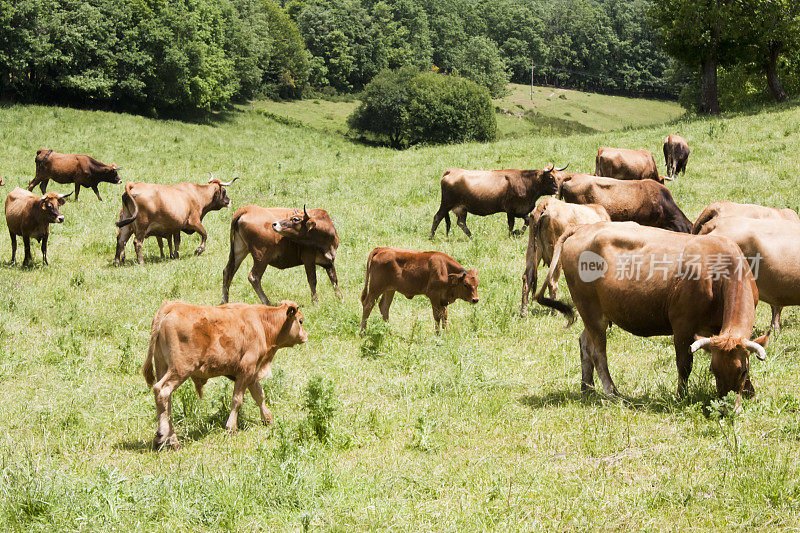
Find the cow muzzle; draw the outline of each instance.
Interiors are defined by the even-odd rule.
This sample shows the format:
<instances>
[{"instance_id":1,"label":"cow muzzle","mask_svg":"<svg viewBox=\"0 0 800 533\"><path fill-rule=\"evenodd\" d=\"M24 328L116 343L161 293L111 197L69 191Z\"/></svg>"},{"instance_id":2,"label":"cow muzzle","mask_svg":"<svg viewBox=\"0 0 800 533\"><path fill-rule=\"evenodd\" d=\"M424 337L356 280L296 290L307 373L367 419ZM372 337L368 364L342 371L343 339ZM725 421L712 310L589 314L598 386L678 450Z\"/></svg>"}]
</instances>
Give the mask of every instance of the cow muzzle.
<instances>
[{"instance_id":1,"label":"cow muzzle","mask_svg":"<svg viewBox=\"0 0 800 533\"><path fill-rule=\"evenodd\" d=\"M276 232L280 232L281 228L281 226L279 222L275 222L274 224L273 222L272 229Z\"/></svg>"},{"instance_id":2,"label":"cow muzzle","mask_svg":"<svg viewBox=\"0 0 800 533\"><path fill-rule=\"evenodd\" d=\"M65 218L64 215L58 215L55 220L55 223L63 223Z\"/></svg>"},{"instance_id":3,"label":"cow muzzle","mask_svg":"<svg viewBox=\"0 0 800 533\"><path fill-rule=\"evenodd\" d=\"M478 297L474 297L473 299L472 297L471 303L473 304L477 304L479 302L479 298Z\"/></svg>"}]
</instances>

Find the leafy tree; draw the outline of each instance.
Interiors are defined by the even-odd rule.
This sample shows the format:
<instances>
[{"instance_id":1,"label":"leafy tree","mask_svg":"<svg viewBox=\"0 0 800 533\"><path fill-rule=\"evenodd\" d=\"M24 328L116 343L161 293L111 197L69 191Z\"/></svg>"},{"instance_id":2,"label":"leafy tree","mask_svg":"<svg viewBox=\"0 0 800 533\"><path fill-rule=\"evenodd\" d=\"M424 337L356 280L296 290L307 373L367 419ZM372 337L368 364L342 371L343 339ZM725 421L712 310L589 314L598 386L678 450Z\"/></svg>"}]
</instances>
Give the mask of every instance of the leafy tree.
<instances>
[{"instance_id":1,"label":"leafy tree","mask_svg":"<svg viewBox=\"0 0 800 533\"><path fill-rule=\"evenodd\" d=\"M419 71L414 67L405 67L404 69L393 71L385 70L378 74L364 89L359 106L348 119L348 124L351 129L362 132L368 132L387 139L392 147L398 148L402 146L407 126L407 109L409 98L409 88L411 80Z\"/></svg>"},{"instance_id":2,"label":"leafy tree","mask_svg":"<svg viewBox=\"0 0 800 533\"><path fill-rule=\"evenodd\" d=\"M274 91L278 96L296 98L300 97L309 80L309 62L302 36L293 20L277 4L270 0L263 0L265 4L268 23L272 40L272 47L268 66L265 73L265 81L269 89Z\"/></svg>"},{"instance_id":3,"label":"leafy tree","mask_svg":"<svg viewBox=\"0 0 800 533\"><path fill-rule=\"evenodd\" d=\"M490 38L479 36L470 38L456 59L453 72L461 76L489 89L490 93L493 97L503 96L509 81L509 75L506 69L505 63L501 56L497 45Z\"/></svg>"}]
</instances>

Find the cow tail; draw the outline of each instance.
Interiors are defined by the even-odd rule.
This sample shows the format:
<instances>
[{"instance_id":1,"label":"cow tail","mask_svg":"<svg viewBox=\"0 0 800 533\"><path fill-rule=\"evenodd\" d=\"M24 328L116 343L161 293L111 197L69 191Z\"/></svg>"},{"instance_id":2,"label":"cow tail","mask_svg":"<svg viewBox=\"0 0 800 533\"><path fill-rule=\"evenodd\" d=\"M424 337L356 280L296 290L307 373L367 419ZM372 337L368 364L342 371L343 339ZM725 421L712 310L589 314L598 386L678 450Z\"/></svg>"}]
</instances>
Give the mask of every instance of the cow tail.
<instances>
[{"instance_id":1,"label":"cow tail","mask_svg":"<svg viewBox=\"0 0 800 533\"><path fill-rule=\"evenodd\" d=\"M705 225L714 218L716 214L715 210L706 208L694 223L690 232L695 235L699 235Z\"/></svg>"},{"instance_id":2,"label":"cow tail","mask_svg":"<svg viewBox=\"0 0 800 533\"><path fill-rule=\"evenodd\" d=\"M128 218L119 220L116 224L117 227L121 228L134 222L138 215L138 206L131 192L133 185L130 181L125 185L125 189L122 198L122 203L130 208L132 207L132 215Z\"/></svg>"},{"instance_id":3,"label":"cow tail","mask_svg":"<svg viewBox=\"0 0 800 533\"><path fill-rule=\"evenodd\" d=\"M563 198L563 188L566 183L571 179L571 176L569 176L559 182L556 194L556 197L560 200L564 199Z\"/></svg>"},{"instance_id":4,"label":"cow tail","mask_svg":"<svg viewBox=\"0 0 800 533\"><path fill-rule=\"evenodd\" d=\"M555 245L552 260L546 277L541 287L534 297L537 302L542 305L556 310L564 315L568 320L566 327L570 327L575 321L575 314L573 308L569 305L560 301L545 297L544 292L550 281L560 272L561 266L560 258L564 242L577 231L577 227L573 227L564 232Z\"/></svg>"},{"instance_id":5,"label":"cow tail","mask_svg":"<svg viewBox=\"0 0 800 533\"><path fill-rule=\"evenodd\" d=\"M160 313L157 313L153 320L151 327L151 337L146 358L142 367L142 372L145 380L149 388L152 388L155 383L155 377L153 360L157 346L158 339L161 322L161 318Z\"/></svg>"},{"instance_id":6,"label":"cow tail","mask_svg":"<svg viewBox=\"0 0 800 533\"><path fill-rule=\"evenodd\" d=\"M368 292L370 276L370 272L373 258L377 253L377 249L370 252L367 260L365 278L365 283L363 291L362 289L361 300L362 304L366 300Z\"/></svg>"},{"instance_id":7,"label":"cow tail","mask_svg":"<svg viewBox=\"0 0 800 533\"><path fill-rule=\"evenodd\" d=\"M240 219L243 213L235 215L231 222L230 237L230 248L229 252L228 265L225 269L229 269L232 273L233 268L236 263L236 237L239 230L239 225Z\"/></svg>"}]
</instances>

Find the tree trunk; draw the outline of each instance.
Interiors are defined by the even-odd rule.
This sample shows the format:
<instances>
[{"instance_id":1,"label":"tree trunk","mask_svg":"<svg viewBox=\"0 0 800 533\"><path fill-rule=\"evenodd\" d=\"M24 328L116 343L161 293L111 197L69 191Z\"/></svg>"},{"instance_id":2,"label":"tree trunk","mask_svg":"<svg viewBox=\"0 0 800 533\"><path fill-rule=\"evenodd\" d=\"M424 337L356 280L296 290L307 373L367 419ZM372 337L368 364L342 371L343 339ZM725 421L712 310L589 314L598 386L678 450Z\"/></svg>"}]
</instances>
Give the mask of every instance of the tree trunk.
<instances>
[{"instance_id":1,"label":"tree trunk","mask_svg":"<svg viewBox=\"0 0 800 533\"><path fill-rule=\"evenodd\" d=\"M769 57L765 69L769 91L775 100L780 103L786 101L788 97L783 88L778 77L777 64L781 49L782 48L780 43L772 41L769 46Z\"/></svg>"},{"instance_id":2,"label":"tree trunk","mask_svg":"<svg viewBox=\"0 0 800 533\"><path fill-rule=\"evenodd\" d=\"M717 59L715 55L710 55L703 60L702 65L701 94L701 112L709 114L720 114L718 95L717 64Z\"/></svg>"}]
</instances>

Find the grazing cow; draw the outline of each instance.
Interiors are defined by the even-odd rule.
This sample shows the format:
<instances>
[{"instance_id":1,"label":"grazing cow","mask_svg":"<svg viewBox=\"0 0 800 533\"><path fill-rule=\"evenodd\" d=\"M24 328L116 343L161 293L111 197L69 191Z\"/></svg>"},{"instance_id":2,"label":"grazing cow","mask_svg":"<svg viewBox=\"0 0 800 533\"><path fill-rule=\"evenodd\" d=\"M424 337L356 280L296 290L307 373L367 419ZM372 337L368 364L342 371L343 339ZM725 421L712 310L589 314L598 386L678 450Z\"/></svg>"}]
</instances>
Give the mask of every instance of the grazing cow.
<instances>
[{"instance_id":1,"label":"grazing cow","mask_svg":"<svg viewBox=\"0 0 800 533\"><path fill-rule=\"evenodd\" d=\"M655 158L651 152L646 150L637 150L602 147L597 151L595 175L625 180L638 180L651 179L663 184L666 179L672 179L671 177L665 178L658 174Z\"/></svg>"},{"instance_id":2,"label":"grazing cow","mask_svg":"<svg viewBox=\"0 0 800 533\"><path fill-rule=\"evenodd\" d=\"M559 193L559 197L570 203L587 204L598 204L604 207L613 221L633 221L643 225L652 226L679 232L690 233L692 226L691 222L676 204L669 190L664 186L652 180L625 181L606 177L598 177L585 174L575 174L562 182Z\"/></svg>"},{"instance_id":3,"label":"grazing cow","mask_svg":"<svg viewBox=\"0 0 800 533\"><path fill-rule=\"evenodd\" d=\"M529 213L533 210L536 201L540 196L556 194L558 186L554 173L562 171L568 167L557 169L552 164L542 170L524 170L512 169L487 171L452 168L446 170L441 179L441 205L434 217L430 236L432 240L439 225L444 218L448 236L451 226L449 211L453 211L457 218L457 224L469 238L472 234L466 224L466 213L484 216L502 212L506 212L510 235L514 232L515 218L523 218L527 226Z\"/></svg>"},{"instance_id":4,"label":"grazing cow","mask_svg":"<svg viewBox=\"0 0 800 533\"><path fill-rule=\"evenodd\" d=\"M226 183L214 178L213 174L207 185L187 182L169 185L134 182L126 183L122 199L123 206L119 214L117 244L114 264L118 266L125 260L125 245L133 234L138 264L144 264L142 245L144 239L150 236L157 236L162 259L164 257L162 239L167 238L171 258L178 258L181 231L190 235L196 232L201 235L201 243L195 251L199 256L206 248L207 233L202 224L203 217L210 211L220 210L231 205L225 188L233 183L238 177Z\"/></svg>"},{"instance_id":5,"label":"grazing cow","mask_svg":"<svg viewBox=\"0 0 800 533\"><path fill-rule=\"evenodd\" d=\"M690 151L687 141L684 138L677 135L672 134L664 139L663 150L665 159L667 174L669 178L674 179L678 173L684 174Z\"/></svg>"},{"instance_id":6,"label":"grazing cow","mask_svg":"<svg viewBox=\"0 0 800 533\"><path fill-rule=\"evenodd\" d=\"M0 176L0 186L4 186L5 184L4 180L2 176Z\"/></svg>"},{"instance_id":7,"label":"grazing cow","mask_svg":"<svg viewBox=\"0 0 800 533\"><path fill-rule=\"evenodd\" d=\"M570 204L554 198L544 198L539 202L531 215L531 226L526 256L526 264L522 279L522 298L520 316L524 317L527 312L529 294L536 289L537 281L537 271L540 261L549 266L552 259L554 246L561 235L568 229L575 226L610 220L608 213L602 206L591 204L586 205ZM558 275L550 279L549 293L551 298L555 300L557 293Z\"/></svg>"},{"instance_id":8,"label":"grazing cow","mask_svg":"<svg viewBox=\"0 0 800 533\"><path fill-rule=\"evenodd\" d=\"M50 179L60 184L75 184L75 200L78 200L80 187L91 188L98 198L102 201L98 188L99 183L104 182L115 184L120 184L121 180L118 174L120 168L114 164L106 165L87 155L62 154L51 150L39 149L35 158L36 168L36 176L29 184L27 190L31 191L38 184L43 194Z\"/></svg>"},{"instance_id":9,"label":"grazing cow","mask_svg":"<svg viewBox=\"0 0 800 533\"><path fill-rule=\"evenodd\" d=\"M447 306L458 299L476 304L480 300L477 291L479 283L477 269L466 270L455 260L446 254L435 251L424 252L388 247L377 247L368 255L365 284L361 297L363 309L361 328L362 335L366 327L367 320L377 300L381 298L379 308L384 320L388 322L390 308L395 292L399 292L408 299L418 295L426 295L431 302L437 335L441 326L447 328Z\"/></svg>"},{"instance_id":10,"label":"grazing cow","mask_svg":"<svg viewBox=\"0 0 800 533\"><path fill-rule=\"evenodd\" d=\"M779 332L781 311L784 306L800 305L800 228L800 224L794 221L787 220L716 217L703 226L698 235L714 235L728 237L738 244L744 255L753 262L753 270L758 288L760 300L771 306L772 316L770 329Z\"/></svg>"},{"instance_id":11,"label":"grazing cow","mask_svg":"<svg viewBox=\"0 0 800 533\"><path fill-rule=\"evenodd\" d=\"M237 210L231 223L229 260L223 272L222 303L228 302L230 282L248 253L253 256L253 266L248 279L262 303L269 304L269 300L263 290L261 280L267 266L283 269L304 265L313 300L317 301L316 282L316 265L323 266L340 301L343 296L338 286L338 278L334 264L339 241L338 235L328 212L323 209L304 210L302 214L296 209L280 208L266 208L250 205Z\"/></svg>"},{"instance_id":12,"label":"grazing cow","mask_svg":"<svg viewBox=\"0 0 800 533\"><path fill-rule=\"evenodd\" d=\"M159 449L165 446L180 447L171 421L171 394L187 379L193 380L198 396L202 398L202 387L212 377L225 376L234 381L233 399L226 427L230 432L236 431L238 412L247 389L259 407L262 420L267 425L272 423L272 416L264 401L264 393L259 380L271 376L271 365L278 349L291 347L307 340L307 334L303 326L303 316L295 302L283 301L276 307L235 303L218 306L201 306L172 301L164 301L153 319L149 347L142 371L148 386L153 388L155 399L158 427L153 443L154 448Z\"/></svg>"},{"instance_id":13,"label":"grazing cow","mask_svg":"<svg viewBox=\"0 0 800 533\"><path fill-rule=\"evenodd\" d=\"M794 210L787 208L781 209L753 204L745 204L726 201L715 202L706 207L696 220L692 229L692 234L700 234L705 224L716 218L731 217L753 219L760 219L783 220L800 223L800 218Z\"/></svg>"},{"instance_id":14,"label":"grazing cow","mask_svg":"<svg viewBox=\"0 0 800 533\"><path fill-rule=\"evenodd\" d=\"M47 246L50 223L62 223L65 219L59 208L71 193L63 195L51 192L41 197L35 195L24 189L17 187L7 195L5 203L5 216L11 240L12 254L11 263L16 262L17 236L21 236L24 244L24 254L23 266L31 266L33 262L29 239L33 238L40 242L44 265L48 265L47 254Z\"/></svg>"},{"instance_id":15,"label":"grazing cow","mask_svg":"<svg viewBox=\"0 0 800 533\"><path fill-rule=\"evenodd\" d=\"M606 394L619 394L608 370L606 352L606 330L612 323L637 336L673 335L678 373L677 397L685 397L694 352L703 347L711 352L711 370L715 378L718 395L723 398L729 392L755 392L749 378L749 351L755 352L759 359L765 359L768 334L754 341L749 340L754 324L758 290L744 255L730 238L684 235L632 223L603 222L567 230L557 243L548 278L562 267L573 301L584 322L584 330L580 337L582 380L581 388L584 393L594 389L594 373L596 369ZM564 303L543 297L545 283L535 296L539 303L558 310L574 321L573 309ZM715 263L714 257L728 258L729 263Z\"/></svg>"}]
</instances>

